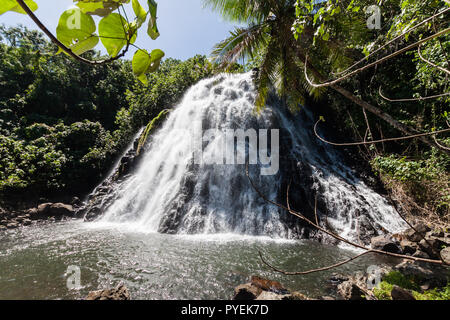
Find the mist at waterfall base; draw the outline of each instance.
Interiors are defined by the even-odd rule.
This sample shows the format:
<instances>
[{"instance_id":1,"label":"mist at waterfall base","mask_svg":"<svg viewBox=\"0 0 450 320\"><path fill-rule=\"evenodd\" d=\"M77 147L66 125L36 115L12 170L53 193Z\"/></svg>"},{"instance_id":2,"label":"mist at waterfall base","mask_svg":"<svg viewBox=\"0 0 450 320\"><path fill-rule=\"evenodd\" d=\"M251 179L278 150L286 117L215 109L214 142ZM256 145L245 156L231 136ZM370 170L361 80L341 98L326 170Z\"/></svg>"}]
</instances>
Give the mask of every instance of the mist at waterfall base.
<instances>
[{"instance_id":1,"label":"mist at waterfall base","mask_svg":"<svg viewBox=\"0 0 450 320\"><path fill-rule=\"evenodd\" d=\"M363 224L365 233L380 229L396 231L405 227L386 200L367 186L344 162L335 150L318 142L312 131L313 115L303 109L298 116L288 116L277 99L271 99L268 106L258 115L254 110L255 91L249 74L235 75L221 75L202 81L189 90L184 98L153 137L140 165L132 175L116 183L104 203L104 214L94 222L71 221L6 231L0 235L0 299L67 299L84 297L88 291L114 286L122 282L129 288L133 299L228 299L232 297L234 287L256 275L279 281L289 288L311 296L330 294L328 278L332 272L350 273L357 270L365 271L369 265L379 265L387 262L384 258L368 256L330 271L298 277L285 276L269 271L259 260L258 250L281 268L294 271L330 265L354 255L354 251L309 240L297 240L305 237L305 229L286 213L265 202L251 186L245 174L245 165L211 164L223 151L223 135L212 135L202 143L202 163L194 163L188 136L184 133L197 123L204 129L225 130L280 129L279 170L275 175L261 175L261 170L269 165L249 165L250 175L267 198L285 202L286 180L296 180L292 196L294 204L306 203L303 209L311 208L315 195L319 195L319 217L326 216L330 227L343 236L358 241ZM81 269L81 289L68 290L66 272L71 265ZM261 153L272 155L274 144L270 139Z\"/></svg>"}]
</instances>

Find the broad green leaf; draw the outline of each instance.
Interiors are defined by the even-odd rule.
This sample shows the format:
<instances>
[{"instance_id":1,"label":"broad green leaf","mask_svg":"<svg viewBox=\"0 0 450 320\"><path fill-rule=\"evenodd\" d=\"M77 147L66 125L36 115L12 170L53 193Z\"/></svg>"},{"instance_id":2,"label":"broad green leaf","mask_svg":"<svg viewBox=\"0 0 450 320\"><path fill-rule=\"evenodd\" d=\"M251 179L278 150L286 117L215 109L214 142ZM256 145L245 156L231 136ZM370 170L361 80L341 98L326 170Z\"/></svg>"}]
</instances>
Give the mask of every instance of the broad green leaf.
<instances>
[{"instance_id":1,"label":"broad green leaf","mask_svg":"<svg viewBox=\"0 0 450 320\"><path fill-rule=\"evenodd\" d=\"M116 13L112 13L101 20L99 24L99 35L102 43L105 47L108 53L111 57L115 57L119 54L123 47L127 45L127 22L121 15Z\"/></svg>"},{"instance_id":2,"label":"broad green leaf","mask_svg":"<svg viewBox=\"0 0 450 320\"><path fill-rule=\"evenodd\" d=\"M79 55L83 53L92 49L98 44L99 40L98 36L92 36L84 40L78 42L74 45L71 48L71 49L75 54Z\"/></svg>"},{"instance_id":3,"label":"broad green leaf","mask_svg":"<svg viewBox=\"0 0 450 320\"><path fill-rule=\"evenodd\" d=\"M74 50L78 54L91 50L98 42L97 35L95 34L96 26L92 17L84 13L78 8L73 8L66 11L61 15L56 32L58 40L62 42L66 46Z\"/></svg>"},{"instance_id":4,"label":"broad green leaf","mask_svg":"<svg viewBox=\"0 0 450 320\"><path fill-rule=\"evenodd\" d=\"M145 50L138 50L135 54L133 58L132 65L134 74L136 75L139 80L145 84L147 83L147 79L146 74L156 71L159 67L162 59L165 55L163 51L159 49L154 49L150 54Z\"/></svg>"},{"instance_id":5,"label":"broad green leaf","mask_svg":"<svg viewBox=\"0 0 450 320\"><path fill-rule=\"evenodd\" d=\"M133 72L140 81L146 84L147 83L147 79L146 75L147 71L151 65L152 63L150 54L145 50L138 50L135 54L133 58L132 63Z\"/></svg>"},{"instance_id":6,"label":"broad green leaf","mask_svg":"<svg viewBox=\"0 0 450 320\"><path fill-rule=\"evenodd\" d=\"M18 3L14 0L1 0L0 3L0 15L4 14L5 12L12 11L23 14L27 14L26 13ZM25 0L25 4L33 11L37 10L38 9L38 5L33 1L35 0Z\"/></svg>"},{"instance_id":7,"label":"broad green leaf","mask_svg":"<svg viewBox=\"0 0 450 320\"><path fill-rule=\"evenodd\" d=\"M114 10L118 9L120 5L125 3L129 3L130 0L74 0L74 2L78 2L77 5L83 12L91 15L95 15L103 17L108 15L114 11Z\"/></svg>"},{"instance_id":8,"label":"broad green leaf","mask_svg":"<svg viewBox=\"0 0 450 320\"><path fill-rule=\"evenodd\" d=\"M148 35L154 40L156 40L159 36L160 35L159 31L157 27L157 3L153 0L148 0L149 9L150 15L150 19L148 27Z\"/></svg>"},{"instance_id":9,"label":"broad green leaf","mask_svg":"<svg viewBox=\"0 0 450 320\"><path fill-rule=\"evenodd\" d=\"M162 50L158 49L156 49L151 52L151 64L147 72L149 73L154 72L158 69L162 59L165 55L165 54Z\"/></svg>"},{"instance_id":10,"label":"broad green leaf","mask_svg":"<svg viewBox=\"0 0 450 320\"><path fill-rule=\"evenodd\" d=\"M136 21L136 27L139 28L141 27L144 22L145 22L147 17L147 13L144 8L140 5L139 0L132 0L132 4L134 12L137 18Z\"/></svg>"}]
</instances>

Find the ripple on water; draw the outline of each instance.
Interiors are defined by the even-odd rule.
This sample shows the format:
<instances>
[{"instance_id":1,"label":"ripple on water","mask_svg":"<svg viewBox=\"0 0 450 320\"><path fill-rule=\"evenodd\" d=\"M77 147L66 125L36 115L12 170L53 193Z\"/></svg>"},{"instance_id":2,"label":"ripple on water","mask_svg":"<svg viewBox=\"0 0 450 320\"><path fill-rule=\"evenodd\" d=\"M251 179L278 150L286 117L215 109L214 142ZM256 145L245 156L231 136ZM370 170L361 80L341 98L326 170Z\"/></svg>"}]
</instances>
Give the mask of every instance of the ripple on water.
<instances>
[{"instance_id":1,"label":"ripple on water","mask_svg":"<svg viewBox=\"0 0 450 320\"><path fill-rule=\"evenodd\" d=\"M331 264L351 256L353 252L308 241L290 241L265 238L224 234L218 235L176 236L119 231L116 227L101 227L77 221L29 227L3 233L0 237L0 299L77 299L85 296L89 291L116 285L120 282L127 284L134 299L227 299L231 297L235 286L248 280L251 275L258 275L282 282L287 287L311 295L329 294L326 287L326 281L330 274L337 271L347 272L365 269L368 265L381 263L373 258L366 258L332 271L299 277L288 277L270 272L262 264L258 255L258 249L271 261L278 266L292 271L309 269ZM68 290L66 284L66 270L71 265L80 267L82 288L78 290Z\"/></svg>"}]
</instances>

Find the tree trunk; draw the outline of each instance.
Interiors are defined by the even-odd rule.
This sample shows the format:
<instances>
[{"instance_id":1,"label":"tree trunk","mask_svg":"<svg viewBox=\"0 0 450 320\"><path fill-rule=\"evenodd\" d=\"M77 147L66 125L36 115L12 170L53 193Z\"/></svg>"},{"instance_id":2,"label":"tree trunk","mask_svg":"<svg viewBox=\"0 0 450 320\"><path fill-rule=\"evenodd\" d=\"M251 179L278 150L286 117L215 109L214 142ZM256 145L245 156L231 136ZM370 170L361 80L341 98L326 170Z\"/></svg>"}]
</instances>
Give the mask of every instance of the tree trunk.
<instances>
[{"instance_id":1,"label":"tree trunk","mask_svg":"<svg viewBox=\"0 0 450 320\"><path fill-rule=\"evenodd\" d=\"M363 100L344 88L337 84L329 86L334 90L361 107L387 122L393 127L400 131L406 135L413 135L418 133L417 131L401 123L385 112L379 108ZM425 136L418 137L422 142L432 147L436 147L441 151L450 154L450 151L442 148L438 145L429 137ZM308 60L308 69L319 81L324 82L327 80L314 68ZM297 53L301 61L306 61L304 54L299 49Z\"/></svg>"}]
</instances>

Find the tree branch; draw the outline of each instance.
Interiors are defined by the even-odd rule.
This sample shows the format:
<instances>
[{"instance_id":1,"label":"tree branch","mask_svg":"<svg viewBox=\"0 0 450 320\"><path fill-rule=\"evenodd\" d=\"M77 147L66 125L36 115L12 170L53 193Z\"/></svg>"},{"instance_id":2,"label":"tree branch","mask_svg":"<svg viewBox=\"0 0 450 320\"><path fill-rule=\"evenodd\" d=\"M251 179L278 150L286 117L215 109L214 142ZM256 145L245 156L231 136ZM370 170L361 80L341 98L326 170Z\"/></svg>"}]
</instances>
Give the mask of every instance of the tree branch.
<instances>
[{"instance_id":1,"label":"tree branch","mask_svg":"<svg viewBox=\"0 0 450 320\"><path fill-rule=\"evenodd\" d=\"M103 65L111 62L117 60L122 57L126 54L129 48L131 40L127 39L127 44L125 49L118 55L114 57L108 59L96 61L89 60L82 57L74 53L71 49L66 46L54 36L52 32L49 31L47 27L46 27L26 4L23 0L16 0L21 7L36 24L50 39L54 43L71 57L78 61L88 65L92 65L96 66L99 65Z\"/></svg>"},{"instance_id":2,"label":"tree branch","mask_svg":"<svg viewBox=\"0 0 450 320\"><path fill-rule=\"evenodd\" d=\"M439 98L444 97L450 95L450 92L444 93L442 94L425 97L414 98L400 99L391 99L384 96L381 90L381 88L380 86L378 94L385 100L389 101L390 102L408 102L421 101Z\"/></svg>"},{"instance_id":3,"label":"tree branch","mask_svg":"<svg viewBox=\"0 0 450 320\"><path fill-rule=\"evenodd\" d=\"M418 50L418 54L421 60L422 60L426 63L434 67L435 68L439 69L441 71L446 73L450 75L450 71L437 65L426 59L422 56L421 49L421 45L419 45Z\"/></svg>"},{"instance_id":4,"label":"tree branch","mask_svg":"<svg viewBox=\"0 0 450 320\"><path fill-rule=\"evenodd\" d=\"M369 141L360 142L346 143L336 143L328 141L323 138L319 135L317 131L317 127L319 123L321 120L319 119L316 123L314 127L314 132L317 138L323 142L327 144L333 145L336 146L349 146L370 145L375 144L392 141L398 141L412 139L427 136L434 136L441 133L450 132L450 128L428 133L417 134L409 136L393 138L386 138L381 140Z\"/></svg>"},{"instance_id":5,"label":"tree branch","mask_svg":"<svg viewBox=\"0 0 450 320\"><path fill-rule=\"evenodd\" d=\"M314 228L329 235L337 240L345 243L357 248L374 253L382 255L405 259L415 261L427 262L433 264L446 265L444 261L409 256L407 255L393 253L369 248L344 238L339 235L329 231L311 221L302 214L296 211L291 209L289 203L289 199L287 199L287 207L274 201L267 198L256 186L254 182L249 175L248 163L247 161L246 168L246 175L252 187L258 194L263 200L278 207L287 211L291 214L299 218ZM287 198L289 195L287 193Z\"/></svg>"},{"instance_id":6,"label":"tree branch","mask_svg":"<svg viewBox=\"0 0 450 320\"><path fill-rule=\"evenodd\" d=\"M349 78L365 70L382 63L390 59L422 44L423 43L445 34L449 32L450 28L447 28L426 38L416 42L406 47L396 51L395 52L377 60L376 61L365 66L355 70L346 75L334 80L318 84L314 83L309 79L307 69L308 60L308 56L306 55L304 67L304 72L305 78L309 85L315 88L326 87L332 86Z\"/></svg>"},{"instance_id":7,"label":"tree branch","mask_svg":"<svg viewBox=\"0 0 450 320\"><path fill-rule=\"evenodd\" d=\"M368 59L389 45L400 39L406 35L407 34L421 26L432 20L440 15L445 13L450 10L450 8L448 8L436 14L419 23L412 27L384 45L374 51L367 56L357 62L342 72L334 73L335 75L339 75L343 74L352 69L356 66L360 64Z\"/></svg>"}]
</instances>

